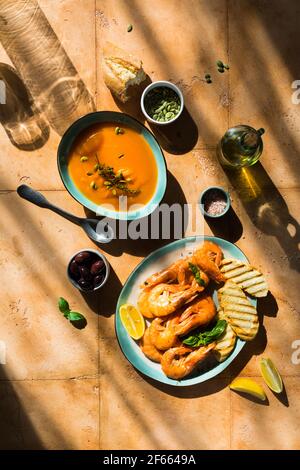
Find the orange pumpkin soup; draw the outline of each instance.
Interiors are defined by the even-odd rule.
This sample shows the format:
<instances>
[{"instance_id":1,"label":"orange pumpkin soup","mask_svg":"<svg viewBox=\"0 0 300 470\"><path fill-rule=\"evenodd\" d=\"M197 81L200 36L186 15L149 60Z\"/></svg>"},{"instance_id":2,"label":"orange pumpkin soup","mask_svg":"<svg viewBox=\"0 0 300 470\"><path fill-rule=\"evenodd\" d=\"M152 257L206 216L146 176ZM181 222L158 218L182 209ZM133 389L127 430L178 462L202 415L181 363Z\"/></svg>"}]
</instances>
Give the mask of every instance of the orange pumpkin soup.
<instances>
[{"instance_id":1,"label":"orange pumpkin soup","mask_svg":"<svg viewBox=\"0 0 300 470\"><path fill-rule=\"evenodd\" d=\"M76 140L69 155L68 166L69 174L79 190L89 199L99 205L110 204L119 212L119 197L126 196L128 211L133 204L145 205L153 196L157 182L157 168L153 152L144 137L136 131L126 126L118 127L110 122L89 127Z\"/></svg>"}]
</instances>

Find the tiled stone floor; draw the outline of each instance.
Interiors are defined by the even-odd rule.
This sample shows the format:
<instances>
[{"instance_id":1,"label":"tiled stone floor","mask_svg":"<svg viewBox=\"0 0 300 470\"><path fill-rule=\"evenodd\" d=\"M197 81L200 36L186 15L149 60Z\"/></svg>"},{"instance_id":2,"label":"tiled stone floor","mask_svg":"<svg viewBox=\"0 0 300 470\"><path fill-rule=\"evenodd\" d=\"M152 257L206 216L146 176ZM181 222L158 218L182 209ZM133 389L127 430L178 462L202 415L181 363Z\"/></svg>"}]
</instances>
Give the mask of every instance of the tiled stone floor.
<instances>
[{"instance_id":1,"label":"tiled stone floor","mask_svg":"<svg viewBox=\"0 0 300 470\"><path fill-rule=\"evenodd\" d=\"M1 298L0 339L7 347L6 364L0 365L0 447L12 449L34 448L59 449L264 449L299 449L299 406L300 366L291 362L293 340L300 339L300 235L299 108L291 102L292 82L300 78L299 54L300 50L299 31L300 9L298 0L241 0L156 0L154 9L152 0L39 0L39 4L99 110L123 110L142 119L136 103L119 108L102 81L101 54L104 41L110 40L139 55L151 80L163 79L172 80L182 88L190 117L181 134L190 145L178 155L169 145L165 153L170 176L168 199L174 202L179 198L195 205L200 191L209 184L221 184L230 189L235 213L241 225L231 219L227 225L203 227L206 234L213 233L233 241L268 275L272 295L258 304L265 317L258 338L244 349L231 367L214 380L188 390L164 387L143 378L127 363L119 349L114 332L114 310L121 287L136 264L157 246L157 242L115 242L106 249L112 268L111 279L98 300L85 299L66 280L65 269L67 261L74 251L94 245L77 227L49 212L42 210L19 199L15 190L22 181L43 192L53 202L78 215L84 215L84 211L63 188L56 167L56 151L60 137L52 128L46 145L34 151L22 151L13 146L4 129L0 125L0 202L1 206L0 235ZM260 163L239 178L224 174L216 159L216 144L228 127L240 122L267 129L264 138L265 149ZM229 391L227 384L237 374L259 378L258 359L261 355L270 356L282 372L287 396L278 397L268 391L268 404L260 404ZM88 325L82 330L75 329L58 313L56 305L59 295L69 299L73 308L84 313ZM219 58L230 64L230 71L222 75L216 72L215 61ZM0 62L11 64L8 53L0 46ZM206 71L213 75L213 84L207 85L202 79ZM129 22L133 25L133 32L126 32Z\"/></svg>"}]
</instances>

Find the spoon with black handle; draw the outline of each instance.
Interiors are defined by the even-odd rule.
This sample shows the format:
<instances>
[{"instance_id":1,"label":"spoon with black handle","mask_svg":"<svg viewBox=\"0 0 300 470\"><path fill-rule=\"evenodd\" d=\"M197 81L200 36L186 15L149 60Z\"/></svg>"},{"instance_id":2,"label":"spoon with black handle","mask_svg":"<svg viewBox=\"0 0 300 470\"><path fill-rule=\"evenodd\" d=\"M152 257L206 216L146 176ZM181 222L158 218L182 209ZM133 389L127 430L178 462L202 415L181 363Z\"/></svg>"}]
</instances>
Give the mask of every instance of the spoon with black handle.
<instances>
[{"instance_id":1,"label":"spoon with black handle","mask_svg":"<svg viewBox=\"0 0 300 470\"><path fill-rule=\"evenodd\" d=\"M52 204L45 198L42 194L28 186L23 184L18 187L17 190L18 195L24 199L40 207L48 209L56 213L77 225L81 226L88 236L88 237L98 243L108 243L114 238L114 234L113 230L107 223L105 224L97 219L87 218L82 218L75 216Z\"/></svg>"}]
</instances>

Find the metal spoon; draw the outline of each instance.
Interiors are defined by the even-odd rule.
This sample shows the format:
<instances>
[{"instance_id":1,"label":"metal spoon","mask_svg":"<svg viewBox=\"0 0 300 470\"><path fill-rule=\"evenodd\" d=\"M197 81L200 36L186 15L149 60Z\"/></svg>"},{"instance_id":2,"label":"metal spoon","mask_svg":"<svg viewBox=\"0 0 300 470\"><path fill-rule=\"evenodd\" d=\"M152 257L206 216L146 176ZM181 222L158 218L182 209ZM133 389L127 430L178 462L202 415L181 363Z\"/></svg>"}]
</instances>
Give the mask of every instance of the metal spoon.
<instances>
[{"instance_id":1,"label":"metal spoon","mask_svg":"<svg viewBox=\"0 0 300 470\"><path fill-rule=\"evenodd\" d=\"M83 229L89 237L96 242L101 243L108 243L114 238L114 234L113 230L107 223L105 224L97 219L86 218L82 218L75 216L52 204L40 193L34 190L26 185L21 185L17 188L17 192L19 196L36 205L43 208L46 208L56 213L70 221L82 227Z\"/></svg>"}]
</instances>

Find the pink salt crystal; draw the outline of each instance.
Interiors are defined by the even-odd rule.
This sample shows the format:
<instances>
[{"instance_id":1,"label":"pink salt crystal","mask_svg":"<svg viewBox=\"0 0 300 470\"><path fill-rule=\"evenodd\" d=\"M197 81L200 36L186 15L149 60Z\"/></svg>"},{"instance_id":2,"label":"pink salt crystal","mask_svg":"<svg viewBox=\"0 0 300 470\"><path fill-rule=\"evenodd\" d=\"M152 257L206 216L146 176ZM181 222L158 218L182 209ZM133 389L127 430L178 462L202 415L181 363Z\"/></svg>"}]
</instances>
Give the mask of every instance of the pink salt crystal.
<instances>
[{"instance_id":1,"label":"pink salt crystal","mask_svg":"<svg viewBox=\"0 0 300 470\"><path fill-rule=\"evenodd\" d=\"M227 205L227 201L224 198L224 196L222 192L217 190L212 190L205 195L204 202L204 209L207 214L213 216L221 215L225 210Z\"/></svg>"}]
</instances>

